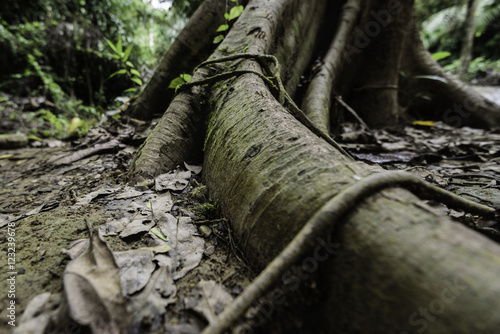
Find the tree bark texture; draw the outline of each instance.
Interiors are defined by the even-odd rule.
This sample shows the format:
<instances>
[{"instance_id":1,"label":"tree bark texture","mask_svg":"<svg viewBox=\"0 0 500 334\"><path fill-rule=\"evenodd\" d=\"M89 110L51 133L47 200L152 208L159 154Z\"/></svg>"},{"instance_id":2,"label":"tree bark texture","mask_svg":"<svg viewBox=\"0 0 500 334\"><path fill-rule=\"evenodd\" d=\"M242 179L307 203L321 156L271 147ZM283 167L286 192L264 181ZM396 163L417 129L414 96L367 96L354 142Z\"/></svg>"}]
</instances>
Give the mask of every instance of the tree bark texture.
<instances>
[{"instance_id":1,"label":"tree bark texture","mask_svg":"<svg viewBox=\"0 0 500 334\"><path fill-rule=\"evenodd\" d=\"M413 1L400 1L397 6L391 7L389 2L385 0L373 0L371 6L365 7L365 13L354 37L355 44L362 47L362 59L359 67L355 68L356 73L352 88L350 98L353 107L364 120L368 124L373 127L381 127L391 123L398 122L400 112L398 104L399 72L401 68L401 61L403 50L403 44L406 39L409 26L414 23L410 20L413 7Z\"/></svg>"},{"instance_id":2,"label":"tree bark texture","mask_svg":"<svg viewBox=\"0 0 500 334\"><path fill-rule=\"evenodd\" d=\"M331 120L330 112L331 104L331 97L334 83L339 74L338 72L341 67L341 63L344 59L338 56L345 47L357 21L359 13L361 9L361 0L350 1L345 4L340 17L340 21L338 26L335 30L335 35L323 60L323 65L318 72L314 74L302 102L302 108L307 116L322 130L329 133Z\"/></svg>"},{"instance_id":3,"label":"tree bark texture","mask_svg":"<svg viewBox=\"0 0 500 334\"><path fill-rule=\"evenodd\" d=\"M203 155L202 149L202 145L204 133L203 125L204 115L204 99L200 96L202 93L200 89L192 91L179 93L169 106L167 110L156 126L137 152L129 168L129 178L131 182L139 182L142 180L151 178L168 171L173 170L184 162L195 163L200 163ZM204 77L200 74L194 77L195 79Z\"/></svg>"},{"instance_id":4,"label":"tree bark texture","mask_svg":"<svg viewBox=\"0 0 500 334\"><path fill-rule=\"evenodd\" d=\"M419 333L427 329L433 333L494 333L500 324L500 317L496 311L500 297L500 286L497 282L500 272L500 247L484 237L431 211L425 204L406 190L397 188L374 194L354 208L331 229L333 234L317 240L309 255L296 265L300 273L291 270L282 277L285 283L298 285L313 273L318 279L315 287L321 297L315 303L318 325L329 332L356 333ZM224 214L230 219L232 228L241 248L254 267L262 269L279 253L314 213L339 192L372 173L366 165L353 161L315 135L291 115L272 92L270 85L262 76L270 76L256 59L243 58L210 66L210 72L220 73L238 70L230 79L206 87L209 111L204 149L204 178L213 198L218 199ZM234 50L234 54L274 55L280 60L283 83L293 94L293 85L313 58L313 49L290 52L286 48L301 46L318 35L318 23L303 18L305 11L321 17L327 2L322 0L252 0L211 59L217 59L227 55L224 50ZM185 141L187 131L200 131L203 121L197 120L176 130L175 122L164 121L157 126L159 132L152 134L142 149L131 175L154 175L169 167L165 160L170 158L170 165L181 164L184 155L171 155L170 141L157 135L170 125L169 131L178 131ZM201 114L195 104L201 88L194 87L177 95L163 119L172 119L171 113L177 109L184 121ZM146 155L153 141L165 149L156 150L148 159L138 160ZM402 51L399 47L386 56L397 63ZM390 1L373 1L376 10L389 5ZM398 84L392 73L382 84ZM193 81L209 76L200 69ZM144 172L146 164L163 166ZM368 75L370 84L378 83L375 76ZM186 142L196 146L194 137ZM370 5L363 15L369 15Z\"/></svg>"}]
</instances>

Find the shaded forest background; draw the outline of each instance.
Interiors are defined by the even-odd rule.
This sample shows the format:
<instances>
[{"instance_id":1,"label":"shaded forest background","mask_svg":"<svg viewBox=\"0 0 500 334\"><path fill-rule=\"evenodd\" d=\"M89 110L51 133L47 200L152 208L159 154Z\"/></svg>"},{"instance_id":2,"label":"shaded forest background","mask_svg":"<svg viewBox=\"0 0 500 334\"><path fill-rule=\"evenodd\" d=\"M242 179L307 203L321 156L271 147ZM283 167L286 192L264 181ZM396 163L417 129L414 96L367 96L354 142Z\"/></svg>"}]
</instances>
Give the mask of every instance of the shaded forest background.
<instances>
[{"instance_id":1,"label":"shaded forest background","mask_svg":"<svg viewBox=\"0 0 500 334\"><path fill-rule=\"evenodd\" d=\"M26 129L33 139L47 137L65 138L77 126L77 135L82 135L105 115L116 118L120 118L120 106L130 98L134 97L145 84L177 35L202 0L188 1L184 0L162 1L163 9L155 8L150 1L136 0L121 1L117 0L28 0L7 0L0 3L0 110L2 117L25 124L34 119L39 121ZM468 0L435 0L430 1L416 1L416 10L424 43L446 69L453 73L460 73L460 58ZM463 78L473 83L499 85L500 60L500 4L492 0L477 0L474 45L467 73ZM3 122L0 133L20 131L10 122ZM74 128L69 130L72 119Z\"/></svg>"}]
</instances>

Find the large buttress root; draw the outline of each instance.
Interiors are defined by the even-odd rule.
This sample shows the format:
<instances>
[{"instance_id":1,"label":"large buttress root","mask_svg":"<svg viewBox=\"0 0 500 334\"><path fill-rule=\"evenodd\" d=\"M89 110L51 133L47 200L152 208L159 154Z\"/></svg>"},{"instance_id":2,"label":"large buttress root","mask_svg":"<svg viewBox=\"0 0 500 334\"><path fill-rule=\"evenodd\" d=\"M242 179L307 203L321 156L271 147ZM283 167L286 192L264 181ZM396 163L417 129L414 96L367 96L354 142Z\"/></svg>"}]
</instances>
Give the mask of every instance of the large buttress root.
<instances>
[{"instance_id":1,"label":"large buttress root","mask_svg":"<svg viewBox=\"0 0 500 334\"><path fill-rule=\"evenodd\" d=\"M136 154L130 166L128 175L131 182L137 182L143 179L149 179L166 172L173 170L184 162L197 163L201 162L202 156L202 143L204 134L203 125L204 111L204 100L199 93L189 92L186 91L176 96L161 119Z\"/></svg>"},{"instance_id":2,"label":"large buttress root","mask_svg":"<svg viewBox=\"0 0 500 334\"><path fill-rule=\"evenodd\" d=\"M406 56L410 61L411 72L415 75L429 75L441 77L446 79L447 83L430 80L422 80L416 81L414 86L409 88L418 93L419 90L431 95L432 99L431 103L419 106L420 112L426 109L428 115L435 119L441 120L453 126L459 127L464 126L471 126L485 128L492 128L500 126L500 106L482 96L463 82L447 74L445 70L433 59L428 51L424 46L418 35L418 31L415 30L409 47Z\"/></svg>"},{"instance_id":3,"label":"large buttress root","mask_svg":"<svg viewBox=\"0 0 500 334\"><path fill-rule=\"evenodd\" d=\"M310 241L314 251L297 266L307 278L312 271L317 275L322 297L309 312L316 312L317 325L335 332L385 333L417 330L409 319L420 320L419 310L437 306L436 302L446 291L445 300L455 299L439 309L439 318L431 324L433 333L457 333L494 332L500 324L500 315L489 304L500 299L500 287L497 278L500 274L500 248L496 244L468 229L434 213L408 191L396 188L384 191L359 202L358 206L342 218L341 245L332 243L329 235ZM197 92L202 88L197 86L180 93L170 107L173 111L185 108L181 115L199 115L195 110L201 93L208 95L210 111L204 156L204 179L214 197L218 200L242 249L256 268L263 268L276 257L325 203L371 173L366 166L348 159L294 118L272 93L262 77L262 67L253 59L240 59L216 70L236 70L248 72L206 88L206 92ZM325 6L326 0L253 0L226 37L222 46L239 53L277 56L284 65L300 53L301 39L314 38L309 33L291 43L277 43L285 33L291 38L312 29L306 20L299 20L297 9L320 11ZM134 169L153 175L166 166L150 170L148 164L161 163L160 154L170 159L173 166L186 152L171 160L170 145L155 133L145 144L134 165ZM168 110L155 132L161 133L166 125L172 126L179 142L189 137L187 131L196 131L202 122L194 122L183 129ZM282 76L287 87L303 69L305 61L295 61L298 66L286 66ZM294 272L288 271L285 278L303 281L303 277L293 276ZM215 59L228 55L218 50L211 56ZM367 6L365 13L370 13L372 1L362 1ZM196 73L192 80L202 80L205 76ZM450 297L450 283L456 293ZM188 146L198 141L187 139Z\"/></svg>"},{"instance_id":4,"label":"large buttress root","mask_svg":"<svg viewBox=\"0 0 500 334\"><path fill-rule=\"evenodd\" d=\"M500 263L500 249L496 244L468 229L432 213L414 196L402 189L391 189L364 201L343 219L342 246L331 250L329 237L311 241L319 255L312 254L304 260L305 276L314 271L319 277L323 300L318 302L316 319L322 319L321 327L344 332L381 333L414 330L408 320L419 307L427 307L452 281L459 292L460 302L447 304L445 309L440 309L439 320L432 324L434 333L461 333L494 331L500 323L500 317L484 302L500 296L500 284L490 284L500 272L500 267L491 263ZM257 268L264 268L292 239L316 211L332 198L370 173L366 167L348 159L312 133L286 111L278 102L259 75L247 73L214 88L210 94L214 99L204 158L204 179L214 197L218 199L225 214L231 221L233 230L241 248ZM251 10L247 10L226 38L227 42L246 44L250 53L272 54L273 34L285 30L288 20L282 7L297 4L292 0L274 1L256 0L251 3ZM255 61L248 59L239 64L238 69L260 71ZM299 280L291 271L284 278Z\"/></svg>"},{"instance_id":5,"label":"large buttress root","mask_svg":"<svg viewBox=\"0 0 500 334\"><path fill-rule=\"evenodd\" d=\"M464 209L469 212L478 214L487 217L494 217L495 209L464 199L452 193L445 191L430 184L411 174L403 172L382 172L370 176L343 191L330 200L312 216L300 231L286 247L233 302L219 315L217 319L204 330L202 334L221 334L232 326L243 313L273 286L278 284L281 278L287 270L309 253L313 251L317 240L331 233L333 229L340 230L341 222L346 214L353 206L369 196L374 196L382 190L388 188L401 187L410 190L423 199L440 201L451 207L459 210Z\"/></svg>"}]
</instances>

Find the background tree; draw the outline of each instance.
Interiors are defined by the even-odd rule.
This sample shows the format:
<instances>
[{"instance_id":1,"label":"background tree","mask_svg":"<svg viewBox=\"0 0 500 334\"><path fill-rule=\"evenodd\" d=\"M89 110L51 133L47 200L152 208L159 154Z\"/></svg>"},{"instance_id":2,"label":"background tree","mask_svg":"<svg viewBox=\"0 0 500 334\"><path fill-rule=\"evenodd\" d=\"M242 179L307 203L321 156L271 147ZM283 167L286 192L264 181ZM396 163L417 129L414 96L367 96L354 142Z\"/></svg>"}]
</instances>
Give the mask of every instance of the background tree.
<instances>
[{"instance_id":1,"label":"background tree","mask_svg":"<svg viewBox=\"0 0 500 334\"><path fill-rule=\"evenodd\" d=\"M466 35L465 30L466 22L471 22L466 20L468 11L467 2L461 1L435 0L431 1L416 1L416 10L419 21L421 34L424 45L433 52L445 51L450 53L450 57L441 62L447 70L457 74L461 71L461 63L460 59L461 49L464 44ZM500 17L500 4L492 0L478 0L474 16L475 22L474 32L475 46L474 50L471 49L472 66L468 69L468 76L464 79L479 78L486 75L486 71L500 72L500 50L498 42L498 17Z\"/></svg>"},{"instance_id":2,"label":"background tree","mask_svg":"<svg viewBox=\"0 0 500 334\"><path fill-rule=\"evenodd\" d=\"M477 7L479 0L469 0L467 4L467 12L464 27L464 38L462 43L462 47L460 56L461 66L461 71L460 76L463 81L466 78L472 56L473 42L474 35L475 29L475 15Z\"/></svg>"},{"instance_id":3,"label":"background tree","mask_svg":"<svg viewBox=\"0 0 500 334\"><path fill-rule=\"evenodd\" d=\"M112 0L99 1L87 0L62 1L56 0L17 1L5 0L0 5L0 88L2 92L21 97L42 97L49 101L44 107L54 113L66 118L78 115L83 118L96 118L106 109L114 107L114 99L130 88L139 88L140 78L147 78L148 68L152 68L156 62L156 58L170 45L186 19L185 14L175 10L168 11L154 10L149 3L139 0L125 2ZM117 46L120 39L120 51L110 48L108 41ZM122 72L110 78L117 70Z\"/></svg>"}]
</instances>

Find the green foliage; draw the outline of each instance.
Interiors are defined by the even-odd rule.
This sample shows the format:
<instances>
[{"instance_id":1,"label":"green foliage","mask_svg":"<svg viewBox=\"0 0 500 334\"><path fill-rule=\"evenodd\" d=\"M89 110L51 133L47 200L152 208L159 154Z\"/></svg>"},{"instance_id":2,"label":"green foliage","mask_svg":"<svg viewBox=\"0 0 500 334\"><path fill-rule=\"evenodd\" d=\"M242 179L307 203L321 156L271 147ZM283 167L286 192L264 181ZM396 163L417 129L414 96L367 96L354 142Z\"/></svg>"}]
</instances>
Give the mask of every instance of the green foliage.
<instances>
[{"instance_id":1,"label":"green foliage","mask_svg":"<svg viewBox=\"0 0 500 334\"><path fill-rule=\"evenodd\" d=\"M461 66L459 58L463 41L463 33L467 4L467 0L416 0L415 5L416 11L420 24L420 34L425 46L433 52L433 57L436 61L440 61L446 70L456 74L460 72ZM499 20L500 16L500 2L496 0L479 0L475 15L475 35L473 57L468 73L468 79L477 78L485 75L489 71L499 72L498 59L500 59L500 36L498 32L500 28Z\"/></svg>"},{"instance_id":2,"label":"green foliage","mask_svg":"<svg viewBox=\"0 0 500 334\"><path fill-rule=\"evenodd\" d=\"M83 120L78 117L73 117L69 122L69 118L63 114L56 115L51 111L47 109L40 109L37 113L32 113L34 118L35 116L39 124L37 127L32 128L31 136L36 136L37 135L48 138L69 139L73 139L86 135L91 125L95 122Z\"/></svg>"},{"instance_id":3,"label":"green foliage","mask_svg":"<svg viewBox=\"0 0 500 334\"><path fill-rule=\"evenodd\" d=\"M451 53L447 51L441 51L432 54L432 58L436 61L438 61L446 58L452 55L451 54Z\"/></svg>"},{"instance_id":4,"label":"green foliage","mask_svg":"<svg viewBox=\"0 0 500 334\"><path fill-rule=\"evenodd\" d=\"M41 65L38 62L33 54L29 53L27 55L28 62L31 66L37 76L42 80L43 84L43 96L47 92L49 93L56 105L60 105L66 96L61 88L54 80L53 76L47 72L43 70ZM29 67L25 72L23 76L29 76L33 73Z\"/></svg>"},{"instance_id":5,"label":"green foliage","mask_svg":"<svg viewBox=\"0 0 500 334\"><path fill-rule=\"evenodd\" d=\"M220 34L218 35L213 39L213 43L216 44L220 43L225 37L224 35Z\"/></svg>"},{"instance_id":6,"label":"green foliage","mask_svg":"<svg viewBox=\"0 0 500 334\"><path fill-rule=\"evenodd\" d=\"M142 67L153 68L182 28L186 20L185 14L177 10L166 11L153 9L149 1L132 0L5 0L0 2L0 91L17 96L45 96L50 107L50 112L58 118L63 117L67 120L77 116L87 123L100 116L103 110L114 101L116 96L128 91L135 91L142 85L141 72ZM51 126L48 132L61 137L61 122L55 123L56 119L42 111L41 120Z\"/></svg>"},{"instance_id":7,"label":"green foliage","mask_svg":"<svg viewBox=\"0 0 500 334\"><path fill-rule=\"evenodd\" d=\"M239 17L243 11L244 9L245 8L241 5L238 5L230 9L229 13L225 13L225 15L224 15L226 20L229 21L233 20ZM235 1L231 0L231 1L236 2L238 1Z\"/></svg>"},{"instance_id":8,"label":"green foliage","mask_svg":"<svg viewBox=\"0 0 500 334\"><path fill-rule=\"evenodd\" d=\"M479 77L486 74L488 71L492 71L500 73L500 60L496 60L486 59L483 55L472 60L469 65L468 74L468 79ZM445 69L453 73L459 73L461 66L460 60L456 59L448 65L444 66Z\"/></svg>"},{"instance_id":9,"label":"green foliage","mask_svg":"<svg viewBox=\"0 0 500 334\"><path fill-rule=\"evenodd\" d=\"M132 87L125 90L125 92L133 92L139 89L142 84L141 76L140 72L136 70L132 62L128 60L130 56L133 46L129 45L124 51L123 46L122 40L120 35L117 42L118 43L113 44L110 40L106 39L107 44L108 44L114 53L111 56L120 62L121 69L111 74L108 78L112 78L116 75L125 75L133 83L140 87Z\"/></svg>"},{"instance_id":10,"label":"green foliage","mask_svg":"<svg viewBox=\"0 0 500 334\"><path fill-rule=\"evenodd\" d=\"M457 3L457 1L425 1L421 0L416 2L416 9L421 23L420 28L421 36L425 46L428 48L432 48L439 44L448 43L451 37L456 42L460 42L462 37L460 33L465 21L467 1L461 1ZM500 4L494 0L479 0L475 15L476 21L476 37L480 37L487 29L490 25L500 18Z\"/></svg>"},{"instance_id":11,"label":"green foliage","mask_svg":"<svg viewBox=\"0 0 500 334\"><path fill-rule=\"evenodd\" d=\"M41 122L46 121L50 124L50 128L42 130L40 134L45 137L50 137L61 138L65 135L65 131L69 124L68 120L65 116L61 115L57 115L53 114L50 110L46 109L42 109L38 111L38 118ZM37 128L33 130L34 133L38 132Z\"/></svg>"},{"instance_id":12,"label":"green foliage","mask_svg":"<svg viewBox=\"0 0 500 334\"><path fill-rule=\"evenodd\" d=\"M217 200L215 201L210 201L210 202L198 205L192 208L192 211L198 215L200 215L205 219L210 220L215 219L220 217L220 206Z\"/></svg>"},{"instance_id":13,"label":"green foliage","mask_svg":"<svg viewBox=\"0 0 500 334\"><path fill-rule=\"evenodd\" d=\"M168 88L172 88L177 90L177 88L183 84L188 82L191 80L192 76L193 75L187 74L180 74L179 77L176 78L171 81Z\"/></svg>"},{"instance_id":14,"label":"green foliage","mask_svg":"<svg viewBox=\"0 0 500 334\"><path fill-rule=\"evenodd\" d=\"M228 11L227 1L226 4L226 12L224 13L225 23L221 25L217 28L216 32L222 32L226 33L229 29L229 22L234 20L239 17L242 13L244 9L244 6L240 5L239 6L238 0L231 0L231 2L235 2L237 4ZM220 43L225 38L225 34L219 34L213 39L213 43L216 44Z\"/></svg>"}]
</instances>

